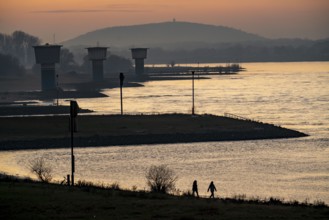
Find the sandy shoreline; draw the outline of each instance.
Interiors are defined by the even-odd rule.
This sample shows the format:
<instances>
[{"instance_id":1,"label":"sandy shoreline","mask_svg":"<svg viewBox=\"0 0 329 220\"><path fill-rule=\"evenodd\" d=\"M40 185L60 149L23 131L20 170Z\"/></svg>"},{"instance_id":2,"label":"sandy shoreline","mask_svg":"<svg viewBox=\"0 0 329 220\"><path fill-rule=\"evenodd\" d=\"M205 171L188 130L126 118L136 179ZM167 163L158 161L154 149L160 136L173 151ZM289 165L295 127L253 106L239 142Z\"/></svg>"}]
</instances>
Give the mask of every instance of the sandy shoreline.
<instances>
[{"instance_id":1,"label":"sandy shoreline","mask_svg":"<svg viewBox=\"0 0 329 220\"><path fill-rule=\"evenodd\" d=\"M78 132L74 134L75 147L106 146L134 145L149 144L182 143L220 141L230 141L249 140L302 137L308 136L300 132L268 124L251 121L242 120L219 116L209 115L200 115L194 116L182 114L170 114L166 115L132 115L122 116L118 115L86 116L79 116L77 121L78 127ZM0 118L0 150L42 149L53 148L65 148L70 147L70 137L68 129L68 116L55 116L35 117L20 117Z\"/></svg>"}]
</instances>

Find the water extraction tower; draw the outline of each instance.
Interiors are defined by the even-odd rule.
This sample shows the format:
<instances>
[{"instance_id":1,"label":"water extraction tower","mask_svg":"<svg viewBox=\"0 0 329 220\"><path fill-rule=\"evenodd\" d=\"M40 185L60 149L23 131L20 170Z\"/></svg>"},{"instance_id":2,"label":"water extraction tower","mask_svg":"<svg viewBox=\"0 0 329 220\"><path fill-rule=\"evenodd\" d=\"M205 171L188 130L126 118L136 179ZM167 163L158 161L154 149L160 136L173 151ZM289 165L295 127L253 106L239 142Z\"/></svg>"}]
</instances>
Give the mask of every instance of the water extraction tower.
<instances>
[{"instance_id":1,"label":"water extraction tower","mask_svg":"<svg viewBox=\"0 0 329 220\"><path fill-rule=\"evenodd\" d=\"M56 90L55 69L55 64L60 62L60 49L63 45L54 45L46 44L44 45L36 46L32 46L34 47L36 63L41 65L41 87L42 91Z\"/></svg>"},{"instance_id":2,"label":"water extraction tower","mask_svg":"<svg viewBox=\"0 0 329 220\"><path fill-rule=\"evenodd\" d=\"M135 73L138 75L142 75L144 72L144 59L148 58L147 57L147 52L148 48L131 48L132 56L132 57L135 61Z\"/></svg>"},{"instance_id":3,"label":"water extraction tower","mask_svg":"<svg viewBox=\"0 0 329 220\"><path fill-rule=\"evenodd\" d=\"M93 61L92 62L93 81L100 81L104 79L103 72L104 72L103 67L103 61L106 60L107 52L107 48L109 47L102 47L96 46L98 47L93 47L85 48L88 50L88 54L89 60Z\"/></svg>"}]
</instances>

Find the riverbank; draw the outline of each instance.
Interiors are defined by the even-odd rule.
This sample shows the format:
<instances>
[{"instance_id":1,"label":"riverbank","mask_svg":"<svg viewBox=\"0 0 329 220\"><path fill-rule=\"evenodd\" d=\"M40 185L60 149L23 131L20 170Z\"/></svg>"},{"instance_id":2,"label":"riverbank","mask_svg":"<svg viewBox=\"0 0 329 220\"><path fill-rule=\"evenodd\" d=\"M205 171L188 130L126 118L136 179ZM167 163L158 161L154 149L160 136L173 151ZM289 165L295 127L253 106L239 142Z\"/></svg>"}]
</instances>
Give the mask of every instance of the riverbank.
<instances>
[{"instance_id":1,"label":"riverbank","mask_svg":"<svg viewBox=\"0 0 329 220\"><path fill-rule=\"evenodd\" d=\"M34 75L31 74L18 77L0 77L0 106L17 105L17 103L34 104L36 100L45 101L53 101L57 99L95 98L107 97L108 96L102 93L102 89L114 89L120 87L119 77L109 76L101 81L92 81L89 75L85 74L63 74L59 80L58 84L58 88L50 91L41 91L40 82L41 80L39 75ZM151 81L191 80L192 78L191 74L180 74L164 75L150 76L148 75L136 76L127 73L123 85L124 88L139 87L144 87L143 83ZM198 75L197 79L201 80L210 79L207 77Z\"/></svg>"},{"instance_id":2,"label":"riverbank","mask_svg":"<svg viewBox=\"0 0 329 220\"><path fill-rule=\"evenodd\" d=\"M2 219L95 219L188 219L297 219L325 219L329 212L329 208L322 204L316 206L305 204L286 204L274 199L267 202L256 201L244 201L237 199L222 198L220 199L208 199L202 198L198 199L190 196L177 196L139 191L121 190L118 185L114 185L106 187L96 187L84 184L79 185L75 187L69 187L57 184L46 184L25 180L20 180L4 179L0 178L0 213Z\"/></svg>"},{"instance_id":3,"label":"riverbank","mask_svg":"<svg viewBox=\"0 0 329 220\"><path fill-rule=\"evenodd\" d=\"M303 137L307 135L300 132L264 123L220 116L208 115L165 114L163 115L80 115L77 118L77 128L78 132L74 134L75 147L104 146L132 145L149 144L178 143L204 142L215 141L230 141ZM64 148L69 147L70 134L68 130L69 124L69 116L46 116L42 117L32 116L30 117L16 117L0 118L0 150L40 149L55 148Z\"/></svg>"},{"instance_id":4,"label":"riverbank","mask_svg":"<svg viewBox=\"0 0 329 220\"><path fill-rule=\"evenodd\" d=\"M50 91L41 91L41 80L39 74L26 74L26 75L15 77L0 77L0 105L13 105L22 102L26 102L26 103L37 100L46 101L52 101L58 99L92 98L107 97L105 94L101 93L101 89L113 88L117 88L120 86L119 82L119 78L110 77L98 82L92 81L91 76L84 74L62 74L58 80L58 88ZM135 78L131 77L127 77L128 79L124 84L125 87L139 87L144 86L140 83L136 82Z\"/></svg>"}]
</instances>

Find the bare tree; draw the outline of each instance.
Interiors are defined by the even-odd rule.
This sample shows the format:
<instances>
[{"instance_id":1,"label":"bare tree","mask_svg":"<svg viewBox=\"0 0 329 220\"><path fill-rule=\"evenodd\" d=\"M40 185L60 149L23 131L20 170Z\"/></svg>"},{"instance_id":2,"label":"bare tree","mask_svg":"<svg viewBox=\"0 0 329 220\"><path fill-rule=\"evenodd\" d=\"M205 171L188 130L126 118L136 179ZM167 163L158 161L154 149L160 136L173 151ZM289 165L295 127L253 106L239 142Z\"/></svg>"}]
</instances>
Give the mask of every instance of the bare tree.
<instances>
[{"instance_id":1,"label":"bare tree","mask_svg":"<svg viewBox=\"0 0 329 220\"><path fill-rule=\"evenodd\" d=\"M178 178L173 170L169 168L165 165L160 165L158 166L152 165L149 169L146 174L147 184L150 187L151 191L156 192L168 193L169 191L173 191L175 188L175 184Z\"/></svg>"},{"instance_id":2,"label":"bare tree","mask_svg":"<svg viewBox=\"0 0 329 220\"><path fill-rule=\"evenodd\" d=\"M48 165L46 163L44 159L42 158L36 158L38 159L31 160L29 164L29 168L31 172L35 174L40 181L45 182L47 183L51 181L52 177L52 168Z\"/></svg>"}]
</instances>

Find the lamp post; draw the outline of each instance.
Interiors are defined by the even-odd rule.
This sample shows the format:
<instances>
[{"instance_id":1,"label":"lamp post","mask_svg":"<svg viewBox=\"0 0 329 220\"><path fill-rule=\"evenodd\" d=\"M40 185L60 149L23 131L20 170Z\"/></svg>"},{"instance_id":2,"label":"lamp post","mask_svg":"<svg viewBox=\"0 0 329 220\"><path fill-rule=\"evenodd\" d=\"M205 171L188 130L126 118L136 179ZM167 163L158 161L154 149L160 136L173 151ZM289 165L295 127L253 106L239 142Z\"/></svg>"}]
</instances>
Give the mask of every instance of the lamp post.
<instances>
[{"instance_id":1,"label":"lamp post","mask_svg":"<svg viewBox=\"0 0 329 220\"><path fill-rule=\"evenodd\" d=\"M120 79L120 94L121 108L121 115L123 115L123 103L122 90L124 78L125 78L123 73L121 72L119 77Z\"/></svg>"},{"instance_id":2,"label":"lamp post","mask_svg":"<svg viewBox=\"0 0 329 220\"><path fill-rule=\"evenodd\" d=\"M195 113L194 108L194 73L196 72L192 71L192 115L196 114Z\"/></svg>"}]
</instances>

